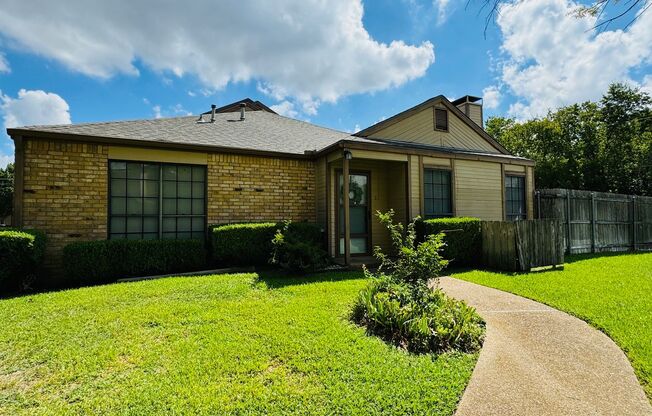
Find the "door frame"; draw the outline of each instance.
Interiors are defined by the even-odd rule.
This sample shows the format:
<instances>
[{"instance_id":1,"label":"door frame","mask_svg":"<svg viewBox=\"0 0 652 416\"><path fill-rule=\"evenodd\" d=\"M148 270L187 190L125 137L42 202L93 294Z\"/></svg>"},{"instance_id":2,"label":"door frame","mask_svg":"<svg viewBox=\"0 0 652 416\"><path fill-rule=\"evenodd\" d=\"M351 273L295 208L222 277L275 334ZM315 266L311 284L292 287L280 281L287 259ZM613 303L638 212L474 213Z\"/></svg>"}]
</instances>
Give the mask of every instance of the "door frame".
<instances>
[{"instance_id":1,"label":"door frame","mask_svg":"<svg viewBox=\"0 0 652 416\"><path fill-rule=\"evenodd\" d=\"M351 234L351 237L367 237L367 242L364 253L351 254L352 257L363 257L371 255L372 239L371 215L372 209L371 205L372 201L371 194L372 190L371 183L372 178L370 170L361 170L351 169L348 175L363 175L367 177L367 234ZM343 170L340 168L335 168L335 208L335 253L337 257L345 255L340 250L340 239L344 236L340 234L340 218L339 193L340 187L339 178L341 174L343 177Z\"/></svg>"}]
</instances>

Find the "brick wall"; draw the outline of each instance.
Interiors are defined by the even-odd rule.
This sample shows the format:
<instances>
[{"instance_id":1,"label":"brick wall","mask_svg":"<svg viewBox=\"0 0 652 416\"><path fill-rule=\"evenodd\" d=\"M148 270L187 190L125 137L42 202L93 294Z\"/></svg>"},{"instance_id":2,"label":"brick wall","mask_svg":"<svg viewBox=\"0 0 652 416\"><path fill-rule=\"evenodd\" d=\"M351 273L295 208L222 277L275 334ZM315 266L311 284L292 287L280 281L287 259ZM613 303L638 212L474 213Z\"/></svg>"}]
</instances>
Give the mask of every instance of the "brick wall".
<instances>
[{"instance_id":1,"label":"brick wall","mask_svg":"<svg viewBox=\"0 0 652 416\"><path fill-rule=\"evenodd\" d=\"M45 265L55 274L60 271L62 248L70 242L103 239L107 237L108 184L107 179L109 146L37 139L25 139L25 156L23 218L24 226L40 229L46 232L48 237ZM207 158L208 164L208 224L246 221L279 220L286 219L316 221L315 196L315 166L313 161L221 154L209 154Z\"/></svg>"},{"instance_id":2,"label":"brick wall","mask_svg":"<svg viewBox=\"0 0 652 416\"><path fill-rule=\"evenodd\" d=\"M316 217L315 194L315 165L313 161L221 154L208 154L208 224L215 224L244 221L279 220L285 219L315 221Z\"/></svg>"},{"instance_id":3,"label":"brick wall","mask_svg":"<svg viewBox=\"0 0 652 416\"><path fill-rule=\"evenodd\" d=\"M46 249L45 266L52 271L60 270L62 249L67 244L74 241L86 241L106 238L107 224L107 146L31 139L25 141L24 159L23 225L27 228L36 228L46 232L48 240Z\"/></svg>"}]
</instances>

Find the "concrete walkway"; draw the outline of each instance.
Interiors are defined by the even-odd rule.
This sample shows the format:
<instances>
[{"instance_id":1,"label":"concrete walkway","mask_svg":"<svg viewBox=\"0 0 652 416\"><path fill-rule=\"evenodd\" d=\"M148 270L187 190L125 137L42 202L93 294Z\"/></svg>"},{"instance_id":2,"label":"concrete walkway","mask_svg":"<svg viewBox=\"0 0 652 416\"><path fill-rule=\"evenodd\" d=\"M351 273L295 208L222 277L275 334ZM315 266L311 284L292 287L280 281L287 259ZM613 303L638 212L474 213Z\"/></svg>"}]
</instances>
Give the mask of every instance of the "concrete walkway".
<instances>
[{"instance_id":1,"label":"concrete walkway","mask_svg":"<svg viewBox=\"0 0 652 416\"><path fill-rule=\"evenodd\" d=\"M582 321L567 314L539 303L501 291L447 277L440 279L440 285L446 293L475 307L487 323L487 336L476 367L455 415L461 416L472 415L616 415L652 415L652 407L639 384L625 355L610 338Z\"/></svg>"}]
</instances>

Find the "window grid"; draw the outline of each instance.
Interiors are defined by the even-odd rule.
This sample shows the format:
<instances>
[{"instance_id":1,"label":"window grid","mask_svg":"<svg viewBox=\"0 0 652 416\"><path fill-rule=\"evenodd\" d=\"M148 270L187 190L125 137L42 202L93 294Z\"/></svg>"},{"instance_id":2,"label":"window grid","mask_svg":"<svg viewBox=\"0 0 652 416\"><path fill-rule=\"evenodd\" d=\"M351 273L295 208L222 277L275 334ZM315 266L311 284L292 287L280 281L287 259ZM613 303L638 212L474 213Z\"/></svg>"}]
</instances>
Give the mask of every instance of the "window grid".
<instances>
[{"instance_id":1,"label":"window grid","mask_svg":"<svg viewBox=\"0 0 652 416\"><path fill-rule=\"evenodd\" d=\"M171 239L205 238L206 210L206 168L202 166L139 162L110 161L109 208L109 238L146 239L166 238Z\"/></svg>"},{"instance_id":2,"label":"window grid","mask_svg":"<svg viewBox=\"0 0 652 416\"><path fill-rule=\"evenodd\" d=\"M452 206L451 173L449 170L433 169L424 169L424 213L426 218L453 217Z\"/></svg>"},{"instance_id":3,"label":"window grid","mask_svg":"<svg viewBox=\"0 0 652 416\"><path fill-rule=\"evenodd\" d=\"M506 219L510 221L522 220L526 219L525 192L525 178L522 176L508 176L505 177L505 193Z\"/></svg>"}]
</instances>

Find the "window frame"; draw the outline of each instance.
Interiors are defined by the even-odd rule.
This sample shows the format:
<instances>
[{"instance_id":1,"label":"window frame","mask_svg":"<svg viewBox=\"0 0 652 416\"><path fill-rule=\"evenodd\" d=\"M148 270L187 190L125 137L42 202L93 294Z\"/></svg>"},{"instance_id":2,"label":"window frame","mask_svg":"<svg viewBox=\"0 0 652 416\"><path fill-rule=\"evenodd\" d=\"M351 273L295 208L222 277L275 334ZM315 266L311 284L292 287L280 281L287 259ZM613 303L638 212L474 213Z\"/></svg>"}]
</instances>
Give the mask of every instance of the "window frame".
<instances>
[{"instance_id":1,"label":"window frame","mask_svg":"<svg viewBox=\"0 0 652 416\"><path fill-rule=\"evenodd\" d=\"M447 218L455 217L455 206L454 183L454 169L444 166L423 166L421 179L423 192L422 198L423 214L423 219ZM441 200L446 200L443 198L426 198L426 171L436 171L449 173L448 174L449 200L450 212L447 213L431 214L426 213L426 199ZM437 184L441 186L442 184Z\"/></svg>"},{"instance_id":2,"label":"window frame","mask_svg":"<svg viewBox=\"0 0 652 416\"><path fill-rule=\"evenodd\" d=\"M504 210L505 220L510 222L514 221L525 220L528 218L527 207L527 179L525 174L508 172L504 176L504 185L503 189L504 201ZM508 189L518 189L511 186L508 187L508 180L513 178L517 178L522 184L521 192L520 192L522 212L517 214L510 211L510 202L514 202L516 200L511 199L508 194Z\"/></svg>"},{"instance_id":3,"label":"window frame","mask_svg":"<svg viewBox=\"0 0 652 416\"><path fill-rule=\"evenodd\" d=\"M137 160L109 159L107 165L107 223L107 240L116 239L130 239L129 234L140 235L136 240L144 240L146 234L155 234L144 232L144 218L156 217L158 226L155 239L165 239L163 228L163 219L172 217L176 218L185 217L190 219L189 239L193 239L193 234L201 233L198 231L192 232L193 218L202 218L201 240L206 240L208 225L208 165L200 164L178 163ZM158 196L153 198L157 198L158 206L157 214L144 214L144 202L140 214L129 215L125 205L125 214L113 214L112 192L113 180L111 163L139 164L143 166L142 177L138 180L142 183L149 180L144 178L144 165L155 165L158 169ZM190 187L190 197L181 199L187 199L191 200L189 215L172 214L164 215L163 208L164 194L163 196L164 181L163 170L165 166L186 167L191 167L190 181L179 181L178 175L175 180L176 188L175 204L178 210L178 182L187 182ZM200 167L203 171L203 214L192 214L192 200L201 198L193 198L193 184L202 182L193 180L193 167ZM141 231L132 233L127 231L127 222L129 217L141 217ZM124 232L112 233L112 220L115 216L125 218L125 225ZM178 223L175 219L174 239L179 239ZM143 186L140 198L143 202L146 198ZM128 186L128 168L127 166L124 180ZM125 197L115 197L128 199L128 190L125 190ZM123 236L112 236L115 235L123 234Z\"/></svg>"},{"instance_id":4,"label":"window frame","mask_svg":"<svg viewBox=\"0 0 652 416\"><path fill-rule=\"evenodd\" d=\"M448 132L449 130L449 113L447 109L443 108L433 107L434 129L436 131L444 132ZM438 122L437 113L438 111L442 111L445 116L445 128L442 128L438 127Z\"/></svg>"}]
</instances>

